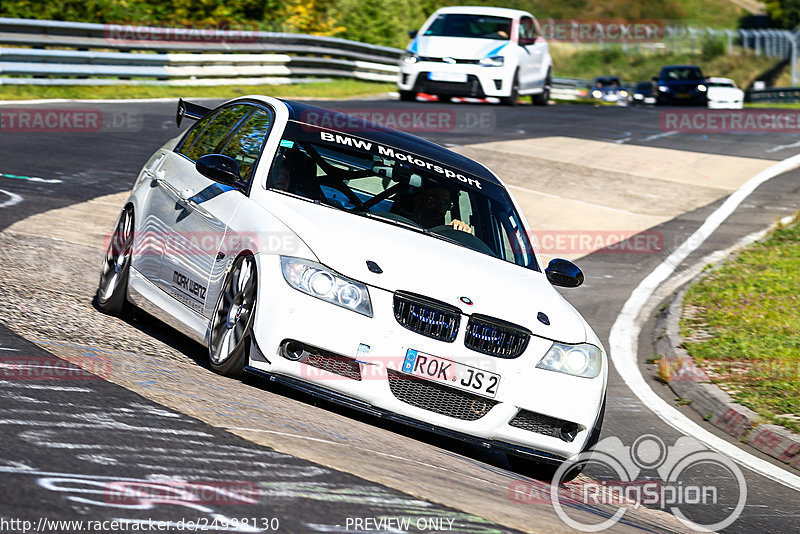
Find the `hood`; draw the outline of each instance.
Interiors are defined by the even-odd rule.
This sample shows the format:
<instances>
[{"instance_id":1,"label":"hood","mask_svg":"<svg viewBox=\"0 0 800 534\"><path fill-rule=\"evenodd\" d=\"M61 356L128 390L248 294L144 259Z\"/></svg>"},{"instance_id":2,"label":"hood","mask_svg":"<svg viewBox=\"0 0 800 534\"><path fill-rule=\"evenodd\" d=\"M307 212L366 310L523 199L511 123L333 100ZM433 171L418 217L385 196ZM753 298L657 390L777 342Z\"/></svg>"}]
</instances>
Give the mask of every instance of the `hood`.
<instances>
[{"instance_id":1,"label":"hood","mask_svg":"<svg viewBox=\"0 0 800 534\"><path fill-rule=\"evenodd\" d=\"M450 57L457 59L470 59L477 60L486 57L500 55L505 47L511 42L489 39L434 36L420 36L412 43L411 50L420 56L437 58Z\"/></svg>"},{"instance_id":2,"label":"hood","mask_svg":"<svg viewBox=\"0 0 800 534\"><path fill-rule=\"evenodd\" d=\"M713 86L708 88L709 99L712 97L718 99L741 99L745 93L741 89L733 87L725 87Z\"/></svg>"},{"instance_id":3,"label":"hood","mask_svg":"<svg viewBox=\"0 0 800 534\"><path fill-rule=\"evenodd\" d=\"M310 248L321 263L346 276L387 291L403 290L423 295L456 306L466 314L484 314L523 326L538 336L567 343L579 343L587 340L584 319L550 284L544 275L460 246L415 231L280 194L275 193L270 196L269 210L295 232ZM367 268L366 261L374 261L384 271L380 274L373 273ZM536 318L540 311L548 316L551 325L545 325ZM466 297L474 303L469 306L460 301L459 297Z\"/></svg>"}]
</instances>

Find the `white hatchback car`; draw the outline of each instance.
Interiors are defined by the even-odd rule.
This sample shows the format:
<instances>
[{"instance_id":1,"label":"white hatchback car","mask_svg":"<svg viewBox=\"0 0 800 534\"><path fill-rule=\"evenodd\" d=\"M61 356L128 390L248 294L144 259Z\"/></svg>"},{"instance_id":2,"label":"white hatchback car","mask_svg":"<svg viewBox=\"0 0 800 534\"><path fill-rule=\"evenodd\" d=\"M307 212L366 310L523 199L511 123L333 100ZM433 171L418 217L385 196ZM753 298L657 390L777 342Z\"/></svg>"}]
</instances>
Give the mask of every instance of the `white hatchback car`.
<instances>
[{"instance_id":1,"label":"white hatchback car","mask_svg":"<svg viewBox=\"0 0 800 534\"><path fill-rule=\"evenodd\" d=\"M708 108L713 109L743 109L744 91L738 88L733 80L728 78L716 77L709 77L707 81Z\"/></svg>"},{"instance_id":2,"label":"white hatchback car","mask_svg":"<svg viewBox=\"0 0 800 534\"><path fill-rule=\"evenodd\" d=\"M490 7L447 7L438 10L425 22L419 31L409 33L413 37L400 64L398 87L401 100L413 100L419 92L435 95L442 99L453 97L499 97L502 103L515 105L520 95L531 95L534 104L546 105L550 95L553 65L548 46L538 22L530 13L518 10Z\"/></svg>"},{"instance_id":3,"label":"white hatchback car","mask_svg":"<svg viewBox=\"0 0 800 534\"><path fill-rule=\"evenodd\" d=\"M600 341L584 319L552 286L580 286L584 274L567 260L553 260L545 269L520 210L503 183L481 164L425 140L305 104L261 96L236 98L212 110L181 102L178 115L199 121L155 152L139 174L117 224L102 270L96 302L101 310L117 314L133 303L208 347L210 367L230 377L249 372L359 410L551 466L563 463L597 442L604 414L608 361ZM320 122L344 126L336 130L320 126Z\"/></svg>"}]
</instances>

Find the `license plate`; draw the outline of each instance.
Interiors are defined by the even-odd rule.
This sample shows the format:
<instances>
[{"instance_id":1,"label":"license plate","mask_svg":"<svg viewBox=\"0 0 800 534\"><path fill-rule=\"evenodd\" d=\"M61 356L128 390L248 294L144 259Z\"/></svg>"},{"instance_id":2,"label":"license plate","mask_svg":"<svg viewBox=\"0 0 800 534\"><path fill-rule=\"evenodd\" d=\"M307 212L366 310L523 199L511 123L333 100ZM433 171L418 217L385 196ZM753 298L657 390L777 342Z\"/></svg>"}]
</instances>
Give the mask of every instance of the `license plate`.
<instances>
[{"instance_id":1,"label":"license plate","mask_svg":"<svg viewBox=\"0 0 800 534\"><path fill-rule=\"evenodd\" d=\"M677 98L689 98L691 95L687 93L679 93L675 96L677 96Z\"/></svg>"},{"instance_id":2,"label":"license plate","mask_svg":"<svg viewBox=\"0 0 800 534\"><path fill-rule=\"evenodd\" d=\"M418 377L440 382L461 390L492 398L496 395L500 379L499 375L454 361L409 349L402 366L402 371L407 374Z\"/></svg>"},{"instance_id":3,"label":"license plate","mask_svg":"<svg viewBox=\"0 0 800 534\"><path fill-rule=\"evenodd\" d=\"M448 82L466 83L468 78L467 74L463 73L451 72L429 72L428 77L431 81Z\"/></svg>"}]
</instances>

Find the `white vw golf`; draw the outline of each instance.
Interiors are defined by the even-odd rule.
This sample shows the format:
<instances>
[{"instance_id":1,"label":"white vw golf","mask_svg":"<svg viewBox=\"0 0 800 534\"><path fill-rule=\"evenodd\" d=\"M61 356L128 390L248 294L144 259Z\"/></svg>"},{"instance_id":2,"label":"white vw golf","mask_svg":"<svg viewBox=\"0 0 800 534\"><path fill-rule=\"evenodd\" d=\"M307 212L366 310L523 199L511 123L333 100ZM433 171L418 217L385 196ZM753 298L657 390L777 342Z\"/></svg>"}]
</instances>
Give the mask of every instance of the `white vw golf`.
<instances>
[{"instance_id":1,"label":"white vw golf","mask_svg":"<svg viewBox=\"0 0 800 534\"><path fill-rule=\"evenodd\" d=\"M180 101L178 123L186 116L198 122L155 152L140 173L121 214L102 268L96 304L107 313L121 313L132 303L207 346L211 368L228 376L252 373L356 409L500 451L544 465L558 466L598 440L604 412L608 361L599 339L582 318L552 286L576 287L583 282L583 273L567 260L554 260L545 269L518 206L500 180L482 165L422 139L300 103L259 96L234 99L212 110ZM322 116L343 127L336 130L318 126Z\"/></svg>"},{"instance_id":2,"label":"white vw golf","mask_svg":"<svg viewBox=\"0 0 800 534\"><path fill-rule=\"evenodd\" d=\"M459 7L440 8L425 22L419 31L409 33L413 37L400 64L398 87L401 100L412 100L421 92L438 96L440 100L452 97L498 97L504 104L515 105L520 95L531 95L534 104L547 105L550 93L553 65L548 46L538 22L530 13L518 10L490 7Z\"/></svg>"}]
</instances>

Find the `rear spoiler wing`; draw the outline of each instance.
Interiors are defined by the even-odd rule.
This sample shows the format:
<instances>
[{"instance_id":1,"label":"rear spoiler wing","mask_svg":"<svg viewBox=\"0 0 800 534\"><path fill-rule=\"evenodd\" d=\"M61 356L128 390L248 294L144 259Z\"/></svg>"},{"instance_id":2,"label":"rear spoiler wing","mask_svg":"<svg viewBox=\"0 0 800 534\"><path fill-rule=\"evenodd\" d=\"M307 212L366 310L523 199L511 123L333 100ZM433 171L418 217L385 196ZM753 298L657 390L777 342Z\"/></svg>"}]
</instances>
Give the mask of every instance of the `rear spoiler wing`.
<instances>
[{"instance_id":1,"label":"rear spoiler wing","mask_svg":"<svg viewBox=\"0 0 800 534\"><path fill-rule=\"evenodd\" d=\"M180 127L184 117L194 120L198 120L207 114L211 109L179 99L176 116L176 122L178 127Z\"/></svg>"}]
</instances>

